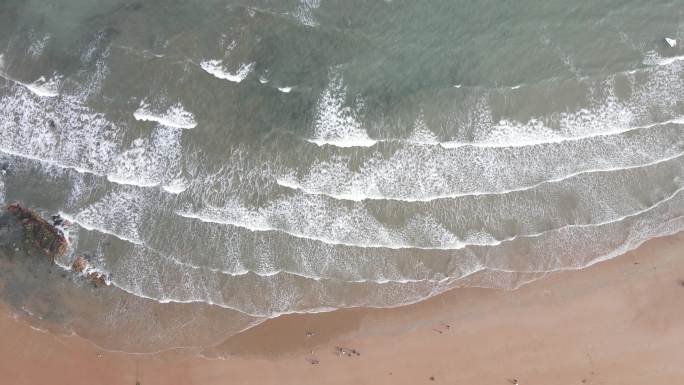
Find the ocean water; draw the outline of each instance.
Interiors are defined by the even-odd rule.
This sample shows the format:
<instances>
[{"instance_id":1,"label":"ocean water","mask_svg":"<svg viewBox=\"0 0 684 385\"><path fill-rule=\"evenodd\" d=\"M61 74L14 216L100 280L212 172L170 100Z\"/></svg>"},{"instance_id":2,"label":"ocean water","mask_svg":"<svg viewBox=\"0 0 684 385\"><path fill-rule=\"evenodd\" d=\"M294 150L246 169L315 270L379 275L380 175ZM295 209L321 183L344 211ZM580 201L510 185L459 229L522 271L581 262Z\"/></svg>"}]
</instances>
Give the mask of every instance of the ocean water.
<instances>
[{"instance_id":1,"label":"ocean water","mask_svg":"<svg viewBox=\"0 0 684 385\"><path fill-rule=\"evenodd\" d=\"M51 266L23 254L19 234L0 230L0 299L38 324L65 333L75 332L108 349L147 352L177 347L207 347L276 315L351 307L393 307L420 301L449 289L473 286L512 289L555 271L581 268L620 255L649 239L684 230L684 9L680 1L621 1L309 0L126 0L6 0L0 3L0 188L0 202L20 202L47 217L57 213L69 220L69 251ZM92 269L108 274L108 287L95 288L83 277L66 271L78 255L86 256ZM670 48L664 38L677 39L681 44Z\"/></svg>"}]
</instances>

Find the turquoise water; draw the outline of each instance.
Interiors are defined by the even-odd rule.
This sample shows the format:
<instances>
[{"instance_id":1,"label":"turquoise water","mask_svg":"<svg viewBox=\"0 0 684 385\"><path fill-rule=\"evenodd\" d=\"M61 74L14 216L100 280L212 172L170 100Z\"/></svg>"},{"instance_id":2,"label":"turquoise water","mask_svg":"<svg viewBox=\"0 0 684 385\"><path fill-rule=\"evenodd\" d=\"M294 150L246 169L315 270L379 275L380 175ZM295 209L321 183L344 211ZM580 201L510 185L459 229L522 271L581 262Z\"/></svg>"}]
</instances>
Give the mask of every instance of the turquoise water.
<instances>
[{"instance_id":1,"label":"turquoise water","mask_svg":"<svg viewBox=\"0 0 684 385\"><path fill-rule=\"evenodd\" d=\"M16 234L4 233L0 291L5 301L43 326L82 335L107 349L153 351L182 346L208 346L271 317L290 312L316 312L356 306L388 307L416 302L452 288L476 286L512 289L556 270L581 268L621 254L646 240L682 230L684 189L684 48L667 44L665 37L684 43L684 11L676 1L585 1L294 1L5 1L0 4L0 148L0 201L20 202L47 217L57 213L69 221L70 250L53 267L36 265L17 244ZM89 270L107 275L109 286L95 290L84 277L66 271L79 254L88 258Z\"/></svg>"}]
</instances>

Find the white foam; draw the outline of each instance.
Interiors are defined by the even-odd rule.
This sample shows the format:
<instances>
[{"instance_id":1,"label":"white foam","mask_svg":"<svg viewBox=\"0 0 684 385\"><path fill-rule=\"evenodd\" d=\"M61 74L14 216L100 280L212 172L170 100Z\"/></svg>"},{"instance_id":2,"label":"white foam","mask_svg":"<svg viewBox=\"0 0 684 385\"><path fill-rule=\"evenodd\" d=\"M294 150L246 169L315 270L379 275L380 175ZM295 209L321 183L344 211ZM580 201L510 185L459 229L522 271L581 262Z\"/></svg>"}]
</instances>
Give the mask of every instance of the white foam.
<instances>
[{"instance_id":1,"label":"white foam","mask_svg":"<svg viewBox=\"0 0 684 385\"><path fill-rule=\"evenodd\" d=\"M82 228L89 231L95 231L104 234L110 235L127 242L138 245L143 245L142 240L134 237L128 237L110 230L104 227L91 224L87 222L77 220L78 215L75 217L69 214L63 212L59 212L61 216L72 223L77 225ZM125 215L124 213L121 214Z\"/></svg>"},{"instance_id":2,"label":"white foam","mask_svg":"<svg viewBox=\"0 0 684 385\"><path fill-rule=\"evenodd\" d=\"M135 179L130 179L114 174L108 175L84 168L65 164L48 159L44 159L27 154L20 153L15 151L3 148L0 148L0 152L8 155L31 160L51 166L67 170L72 170L82 174L89 174L104 177L110 182L121 185L128 185L146 188L155 187L159 185L158 182ZM171 189L167 192L174 193L175 189Z\"/></svg>"},{"instance_id":3,"label":"white foam","mask_svg":"<svg viewBox=\"0 0 684 385\"><path fill-rule=\"evenodd\" d=\"M237 72L233 73L230 72L225 68L220 60L205 60L200 63L201 68L208 73L220 79L227 80L232 82L239 83L246 79L253 69L256 63L241 64Z\"/></svg>"},{"instance_id":4,"label":"white foam","mask_svg":"<svg viewBox=\"0 0 684 385\"><path fill-rule=\"evenodd\" d=\"M294 13L295 18L302 24L310 27L314 27L318 25L318 23L315 19L312 11L320 7L320 0L300 0L300 1Z\"/></svg>"},{"instance_id":5,"label":"white foam","mask_svg":"<svg viewBox=\"0 0 684 385\"><path fill-rule=\"evenodd\" d=\"M421 144L426 145L434 145L439 143L437 136L428 128L426 123L425 123L423 114L421 113L414 123L414 128L412 133L408 140L409 143Z\"/></svg>"},{"instance_id":6,"label":"white foam","mask_svg":"<svg viewBox=\"0 0 684 385\"><path fill-rule=\"evenodd\" d=\"M345 138L329 139L308 139L307 141L316 145L321 146L329 145L337 147L345 148L358 147L370 147L376 144L378 142L363 135L359 135L357 136L351 135Z\"/></svg>"},{"instance_id":7,"label":"white foam","mask_svg":"<svg viewBox=\"0 0 684 385\"><path fill-rule=\"evenodd\" d=\"M133 115L137 121L150 121L158 123L168 127L186 129L191 129L197 126L195 118L193 114L185 110L183 106L179 103L170 107L164 112L159 113L152 110L149 104L148 104L143 101Z\"/></svg>"},{"instance_id":8,"label":"white foam","mask_svg":"<svg viewBox=\"0 0 684 385\"><path fill-rule=\"evenodd\" d=\"M117 155L112 161L111 171L107 174L107 179L115 183L127 185L133 185L143 187L154 187L165 184L173 185L173 182L166 182L178 167L182 150L180 142L181 132L175 129L163 127L158 127L153 133L152 138L139 138L133 141L130 147Z\"/></svg>"},{"instance_id":9,"label":"white foam","mask_svg":"<svg viewBox=\"0 0 684 385\"><path fill-rule=\"evenodd\" d=\"M506 167L514 164L514 169L524 157L511 154L512 160L507 157L500 158L494 150L480 151L470 151L466 154L433 151L428 145L429 154L421 154L426 149L419 146L404 148L389 159L370 158L357 173L346 169L344 158L330 162L316 162L307 175L302 178L289 174L278 175L276 182L280 186L300 190L307 194L330 196L335 199L355 201L368 200L391 200L411 202L470 196L504 194L532 189L546 183L556 183L580 174L625 170L653 165L681 157L683 152L662 148L668 142L658 143L657 132L643 139L653 141L646 148L637 143L624 143L621 137L613 138L614 144L603 143L603 155L615 157L610 161L600 158L593 160L589 159L579 164L569 163L561 164L564 158L547 159L547 155L540 155L537 161L549 164L530 173L516 174L506 173ZM571 158L576 151L599 155L602 147L584 146L578 141L574 152L572 148L565 148ZM451 169L447 166L470 160L477 161L470 166L475 170L482 170L478 172L467 169ZM408 180L404 183L399 183L401 176L406 174L409 169L413 175L421 175L423 179ZM432 159L433 164L423 164L416 161L416 157ZM684 124L684 119L678 118L660 124L675 123ZM554 155L550 148L543 153ZM487 175L487 179L479 180L482 175ZM659 126L655 124L649 128ZM674 127L669 131L676 131Z\"/></svg>"},{"instance_id":10,"label":"white foam","mask_svg":"<svg viewBox=\"0 0 684 385\"><path fill-rule=\"evenodd\" d=\"M404 200L399 198L384 197L372 196L366 195L360 192L331 193L316 189L310 188L289 177L280 177L276 179L276 183L281 186L295 190L299 190L310 195L324 195L336 199L341 200L358 201L378 199ZM438 199L436 198L425 198L425 201L434 199Z\"/></svg>"},{"instance_id":11,"label":"white foam","mask_svg":"<svg viewBox=\"0 0 684 385\"><path fill-rule=\"evenodd\" d=\"M266 77L262 76L261 75L258 79L261 84L265 84L269 82L269 81Z\"/></svg>"},{"instance_id":12,"label":"white foam","mask_svg":"<svg viewBox=\"0 0 684 385\"><path fill-rule=\"evenodd\" d=\"M201 270L196 273L184 273L181 275L173 273L174 269L168 269L164 266L157 266L151 270L162 269L166 274L168 282L160 283L161 288L157 289L153 287L149 288L146 283L149 277L159 275L151 275L152 271L147 273L140 273L139 280L132 282L118 282L137 293L141 293L152 298L156 298L171 302L178 300L183 301L194 300L200 302L204 302L226 306L250 313L266 314L274 309L280 310L285 309L294 311L295 309L302 310L309 308L310 304L294 302L297 298L283 297L280 292L289 288L293 290L298 290L297 286L298 282L293 283L293 286L287 285L283 286L283 279L281 274L271 280L263 280L264 285L274 285L273 292L264 293L260 291L258 293L266 298L273 298L273 301L285 301L282 307L278 306L268 307L272 304L267 301L256 308L251 305L240 301L234 301L231 296L223 296L215 291L226 287L222 284L233 284L232 280L224 280L220 278L211 278L207 272L201 269L202 265L198 265L192 262L187 262L188 265L192 265L199 268L190 270ZM568 226L554 230L550 233L557 234L552 237L545 237L538 242L541 246L531 246L535 253L533 256L547 258L541 253L550 250L546 247L546 243L555 244L556 238L562 241L561 245L568 243L572 245L577 244L579 248L593 243L591 242L572 242L575 231L591 234L592 239L603 239L603 237L613 237L610 239L623 239L625 233L628 234L627 240L630 242L635 239L640 239L644 237L662 233L662 231L652 231L648 228L651 222L656 223L661 220L661 215L669 215L671 208L683 207L676 202L665 204L667 202L671 202L674 196L682 193L675 193L640 211L636 211L610 220L597 223ZM486 267L492 269L510 270L512 274L518 274L517 270L526 268L512 264L516 260L506 259L501 264L497 263L499 254L504 255L511 248L505 247L496 250L501 252L491 253L491 258L482 260L487 261ZM554 262L553 254L548 258L549 262L529 265L529 270L542 271L546 266L549 270L566 268L568 266L576 266L579 262L575 265L570 264L574 261L560 260ZM372 298L378 300L377 305L382 306L395 304L402 299L395 298L377 297L382 289L373 287L372 293L372 297L364 297L360 300L362 305ZM656 215L651 218L638 218L638 220L630 220L624 227L621 225L608 228L601 228L597 226L605 226L624 221L629 218L636 219L636 216L650 212L657 208L661 208ZM608 255L613 249L607 251L603 249L596 249L589 247L578 251L577 255L584 255L578 252L584 250L591 255L592 258L585 263L591 263L597 258ZM327 280L319 278L328 271L325 264L317 264L318 273L312 276L318 282L324 282L326 286L322 287L323 290L330 287L334 284ZM362 252L359 253L358 257L365 256L369 259L374 260L376 266L383 266L383 260L377 259L374 251ZM231 216L231 220L236 218L245 221L245 215L252 216L252 213L237 210ZM355 302L350 301L334 302L338 299L331 299L332 303L343 307L352 306ZM304 243L293 249L310 258ZM272 269L270 273L260 272L255 274L264 278L272 276L274 271L283 269ZM247 242L250 237L236 233L238 238ZM310 275L307 270L301 271L300 272L298 267L296 274ZM352 278L350 281L341 283L343 285L349 285L350 282L356 282L360 279ZM271 225L271 222L256 223L260 227ZM254 242L263 242L273 239L264 237ZM321 293L317 290L312 290L308 292L314 293L314 298L318 299L317 293ZM398 258L401 254L394 254L387 253L386 258L396 255ZM178 285L177 278L182 278L183 285ZM394 283L394 281L379 279L379 282L390 282ZM444 254L445 260L449 260L452 256ZM487 251L483 251L482 255L488 256L490 255ZM429 286L435 285L434 281L428 281ZM326 249L322 248L316 250L324 253ZM531 235L540 238L541 233ZM121 277L121 274L115 272L115 277ZM265 250L260 250L260 254L269 252ZM133 284L138 281L141 282L140 286ZM249 285L254 281L250 281L244 282ZM397 290L404 286L395 286ZM213 238L216 233L210 232ZM336 219L339 215L331 215ZM245 243L241 247L245 247L249 244ZM206 269L214 271L214 267ZM460 263L458 257L455 263ZM358 272L358 266L349 266L356 268ZM238 287L245 287L237 283ZM362 274L366 274L369 272L363 271ZM673 210L673 215L675 214L677 210ZM343 250L348 253L351 250ZM264 218L270 215L263 215ZM133 258L132 263L137 259ZM268 296L273 293L273 297ZM421 299L426 297L422 295ZM275 223L279 220L276 218ZM511 246L515 249L515 245ZM445 281L441 279L438 281Z\"/></svg>"},{"instance_id":13,"label":"white foam","mask_svg":"<svg viewBox=\"0 0 684 385\"><path fill-rule=\"evenodd\" d=\"M290 93L293 89L293 87L278 87L277 89L281 92L286 93Z\"/></svg>"},{"instance_id":14,"label":"white foam","mask_svg":"<svg viewBox=\"0 0 684 385\"><path fill-rule=\"evenodd\" d=\"M15 156L21 158L32 160L51 166L57 167L63 169L73 170L79 173L86 174L90 174L100 176L105 176L102 174L100 174L92 170L86 169L81 167L63 164L49 159L44 159L28 154L21 153L10 149L4 148L0 148L0 152L11 156Z\"/></svg>"},{"instance_id":15,"label":"white foam","mask_svg":"<svg viewBox=\"0 0 684 385\"><path fill-rule=\"evenodd\" d=\"M531 147L546 144L557 144L615 135L637 130L671 123L678 124L684 124L684 117L643 125L626 125L622 127L605 126L612 129L601 132L581 134L571 136L564 136L535 120L524 123L502 120L493 126L494 130L501 131L500 135L495 135L489 140L464 142L466 141L457 141L439 142L434 133L417 128L406 140L398 139L373 139L368 142L361 141L357 143L352 141L337 143L330 143L324 140L310 139L306 141L320 145L331 144L340 147L370 147L378 143L405 143L409 145L437 145L446 149L452 149L465 147L486 148L502 148ZM627 114L624 119L627 120Z\"/></svg>"},{"instance_id":16,"label":"white foam","mask_svg":"<svg viewBox=\"0 0 684 385\"><path fill-rule=\"evenodd\" d=\"M264 273L260 272L252 272L248 270L243 267L235 271L230 271L211 267L205 266L201 266L197 265L187 262L182 261L175 257L169 257L173 262L179 265L189 268L193 270L204 270L229 276L241 276L250 273L265 277L272 276L281 272L277 271L273 271Z\"/></svg>"},{"instance_id":17,"label":"white foam","mask_svg":"<svg viewBox=\"0 0 684 385\"><path fill-rule=\"evenodd\" d=\"M278 231L297 238L319 241L327 244L366 248L456 250L471 246L493 246L520 237L537 237L557 229L548 229L541 232L524 233L526 226L521 227L519 235L499 240L483 232L472 233L470 225L452 224L458 232L470 233L464 241L438 222L443 214L432 213L436 209L427 207L419 214L414 214L405 224L389 226L380 222L369 212L365 205L340 206L328 201L308 196L297 196L276 200L258 209L250 209L235 202L220 208L208 207L197 212L177 211L178 216L196 219L206 222L233 225L253 231ZM603 222L579 223L562 226L570 228L602 225L620 220L634 215L632 206L613 204L605 215L605 208L600 205L585 204L587 209L595 208L594 221L603 219ZM506 198L503 208L497 208L501 201L492 201L490 209L504 216L516 217L526 214L517 210L519 199ZM587 196L598 191L596 184L603 185L610 183L599 180L590 183L585 179L579 187L567 188L567 192L581 196ZM464 210L464 215L489 216L474 209L463 202L452 202L454 206ZM497 220L482 219L479 225L485 228L496 226ZM645 169L667 162L662 160L651 165L628 168L619 171ZM541 212L552 214L555 208L539 208ZM528 228L533 229L541 227L530 219ZM664 203L683 189L680 188L668 198L658 203ZM622 211L629 212L617 219L613 218ZM601 171L602 175L610 172L612 176L616 171ZM621 177L617 177L617 186L620 186ZM683 153L676 158L682 158ZM497 214L491 214L495 219Z\"/></svg>"},{"instance_id":18,"label":"white foam","mask_svg":"<svg viewBox=\"0 0 684 385\"><path fill-rule=\"evenodd\" d=\"M61 94L57 97L40 97L23 85L11 85L6 93L0 95L0 151L16 156L34 160L49 165L97 175L105 175L110 170L111 160L119 150L121 130L115 123L108 120L105 114L94 111L86 105L85 101L100 85L106 75L106 68L98 63L96 72L85 76L82 82L83 86Z\"/></svg>"},{"instance_id":19,"label":"white foam","mask_svg":"<svg viewBox=\"0 0 684 385\"><path fill-rule=\"evenodd\" d=\"M561 131L548 127L539 120L533 119L524 123L506 120L502 120L492 126L486 137L472 141L455 141L439 142L434 134L418 127L407 140L395 139L375 139L365 138L360 133L357 142L353 137L337 141L333 140L307 139L307 141L321 146L329 143L338 147L370 147L378 143L400 143L424 145L437 145L447 149L452 149L465 147L486 148L504 148L529 147L547 144L557 144L616 135L637 130L671 123L678 124L683 124L684 116L665 121L642 125L633 125L629 123L634 115L627 109L613 112L615 120L607 119L600 121L598 116L594 116L597 120L592 122L592 127L578 124L581 119L585 122L591 121L590 118L582 118L582 114L589 117L593 112L584 109L573 114L563 113L560 120L570 123ZM604 128L591 131L599 127Z\"/></svg>"},{"instance_id":20,"label":"white foam","mask_svg":"<svg viewBox=\"0 0 684 385\"><path fill-rule=\"evenodd\" d=\"M70 221L89 231L96 231L105 234L111 235L122 240L138 245L144 244L137 228L140 223L144 198L141 194L129 188L122 188L113 190L98 200L89 204L85 207L78 210L75 214L60 212L61 216Z\"/></svg>"},{"instance_id":21,"label":"white foam","mask_svg":"<svg viewBox=\"0 0 684 385\"><path fill-rule=\"evenodd\" d=\"M564 175L560 177L546 180L533 184L509 189L494 191L479 191L463 193L455 193L422 197L413 197L409 198L375 195L365 195L360 193L338 194L327 193L319 190L309 189L305 186L300 184L295 181L286 179L277 179L277 184L284 187L301 191L307 194L328 196L334 199L341 200L357 201L372 200L392 200L406 202L427 202L435 200L465 197L470 196L500 195L531 190L545 184L552 183L558 183L576 176L586 174L621 171L646 167L666 162L681 157L684 153L680 153L676 155L651 162L632 166L599 168L584 170Z\"/></svg>"},{"instance_id":22,"label":"white foam","mask_svg":"<svg viewBox=\"0 0 684 385\"><path fill-rule=\"evenodd\" d=\"M671 67L664 73L659 73L655 70L646 70L649 77L645 86L634 84L640 88L635 94L645 100L625 102L614 95L614 90L609 90L606 99L589 108L582 108L572 112L561 112L550 121L548 117L531 118L527 121L518 121L511 119L502 119L497 122L492 121L492 112L485 97L469 107L468 116L460 117L453 123L457 126L475 127L472 139L467 141L459 140L446 141L437 144L445 148L453 148L469 146L487 148L519 147L579 140L617 134L641 127L633 123L647 115L645 105L655 102L659 103L664 94L671 93L669 100L677 100L677 94L673 90L683 82L675 75L679 68L671 65L684 61L684 55L664 58L652 51L645 56L643 63L650 66L658 66ZM319 100L319 115L316 124L326 123L320 117L327 117L329 128L316 133L314 138L306 141L320 145L330 144L340 147L369 147L381 142L402 142L398 139L370 139L362 129L356 109L344 105L346 90L339 73L332 70L330 85ZM668 79L672 87L664 87L663 79ZM509 88L516 89L522 85L517 85ZM620 74L628 75L634 70ZM413 141L409 137L408 144Z\"/></svg>"},{"instance_id":23,"label":"white foam","mask_svg":"<svg viewBox=\"0 0 684 385\"><path fill-rule=\"evenodd\" d=\"M44 51L47 44L51 39L51 35L47 34L41 36L36 34L33 30L29 34L31 40L31 44L27 51L30 56L35 57L39 57Z\"/></svg>"},{"instance_id":24,"label":"white foam","mask_svg":"<svg viewBox=\"0 0 684 385\"><path fill-rule=\"evenodd\" d=\"M653 51L648 53L643 61L643 64L651 66L669 66L680 61L684 61L684 55L673 56L669 57L663 57L657 53Z\"/></svg>"},{"instance_id":25,"label":"white foam","mask_svg":"<svg viewBox=\"0 0 684 385\"><path fill-rule=\"evenodd\" d=\"M26 83L13 78L2 71L4 64L0 59L0 77L20 85L27 89L37 96L42 97L47 97L49 98L59 96L59 91L58 91L61 78L58 74L47 80L43 75L31 83Z\"/></svg>"},{"instance_id":26,"label":"white foam","mask_svg":"<svg viewBox=\"0 0 684 385\"><path fill-rule=\"evenodd\" d=\"M5 171L3 170L1 171L0 172L0 205L4 205L6 201L5 181Z\"/></svg>"},{"instance_id":27,"label":"white foam","mask_svg":"<svg viewBox=\"0 0 684 385\"><path fill-rule=\"evenodd\" d=\"M377 142L370 138L359 122L357 111L362 107L362 102L358 101L352 106L346 106L347 89L343 82L342 76L334 69L330 71L329 84L319 97L314 124L314 138L307 140L320 146L329 145L340 147L368 147L373 145Z\"/></svg>"},{"instance_id":28,"label":"white foam","mask_svg":"<svg viewBox=\"0 0 684 385\"><path fill-rule=\"evenodd\" d=\"M138 186L136 187L149 188L159 186L159 182L137 178L131 177L127 177L115 174L111 174L106 177L108 181L118 184L123 185Z\"/></svg>"},{"instance_id":29,"label":"white foam","mask_svg":"<svg viewBox=\"0 0 684 385\"><path fill-rule=\"evenodd\" d=\"M541 119L531 119L524 123L508 120L501 120L481 132L477 132L478 136L471 142L449 142L439 143L445 148L454 148L466 146L485 147L519 147L579 140L617 134L644 127L642 126L636 127L630 124L634 119L634 112L628 107L618 103L614 97L609 97L604 103L592 109L580 109L572 113L562 112L558 118L559 128L551 128Z\"/></svg>"},{"instance_id":30,"label":"white foam","mask_svg":"<svg viewBox=\"0 0 684 385\"><path fill-rule=\"evenodd\" d=\"M607 249L603 248L586 250L589 254L587 260L566 266L557 264L568 261L557 261L549 265L547 270L536 270L520 271L494 265L477 266L455 277L444 278L438 281L422 280L407 283L390 281L374 283L372 294L359 297L332 298L328 294L324 302L334 303L339 307L393 307L420 301L454 287L461 286L460 281L465 280L477 273L490 271L511 274L513 282L491 282L480 280L465 283L465 286L511 288L519 287L515 276L527 274L539 274L538 278L550 272L580 269L594 264L600 261L613 258L637 247L645 241L656 237L675 233L684 228L681 215L669 220L663 225L654 224L655 219L645 218L644 223L637 221L625 225L631 228L627 237L617 235L622 241L617 247ZM357 282L337 282L333 279L310 280L303 289L300 282L289 283L282 275L291 275L283 272L278 274L279 279L275 279L264 285L260 280L250 282L254 290L271 299L269 303L257 306L240 292L230 288L226 289L234 295L225 295L198 290L191 284L178 286L176 282L159 283L160 287L152 290L124 276L124 281L114 280L113 284L134 295L165 303L173 302L182 303L202 302L236 310L253 316L268 317L291 313L328 311L334 308L323 304L319 296L314 297L315 305L310 301L302 301L303 293L321 293L324 287L317 287L323 283L328 287L343 284L349 287ZM199 275L184 274L185 278L203 287L209 282L215 282L217 278L208 277L206 273ZM426 285L427 291L413 292L416 287L409 284ZM404 296L395 296L390 293L398 290ZM594 233L588 237L594 239L601 234ZM530 282L536 278L531 277L526 282ZM533 246L535 252L540 251Z\"/></svg>"},{"instance_id":31,"label":"white foam","mask_svg":"<svg viewBox=\"0 0 684 385\"><path fill-rule=\"evenodd\" d=\"M159 178L154 175L145 175L145 171L157 171L155 167L155 158L156 152L149 147L151 147L147 139L139 138L134 140L130 148L117 155L113 171L107 174L107 179L111 182L124 185L132 185L142 187L154 187L159 185Z\"/></svg>"},{"instance_id":32,"label":"white foam","mask_svg":"<svg viewBox=\"0 0 684 385\"><path fill-rule=\"evenodd\" d=\"M167 192L173 194L179 194L186 190L187 188L187 183L184 179L180 178L177 178L162 186L162 189Z\"/></svg>"},{"instance_id":33,"label":"white foam","mask_svg":"<svg viewBox=\"0 0 684 385\"><path fill-rule=\"evenodd\" d=\"M470 128L459 137L470 139L437 146L411 146L403 143L369 150L353 152L340 150L329 153L318 152L316 156L309 158L309 168L302 167L295 173L285 171L277 175L279 182L300 187L306 192L319 193L338 198L365 199L427 200L461 194L502 192L588 170L629 167L652 162L679 154L681 127L671 126L682 121L680 100L684 97L684 80L681 76L682 62L673 65L647 68L638 76L620 73L617 78L585 80L589 107L547 114L519 123L510 118L495 123L491 122L493 114L487 97L467 99L464 111L459 109L449 121L450 126ZM616 96L617 81L626 83L630 92L626 95ZM653 122L654 116L671 116L669 120Z\"/></svg>"},{"instance_id":34,"label":"white foam","mask_svg":"<svg viewBox=\"0 0 684 385\"><path fill-rule=\"evenodd\" d=\"M315 281L320 281L336 278L329 276L315 276L304 274L300 272L288 270L254 271L244 269L236 271L228 271L216 268L195 265L191 263L181 261L176 258L172 257L170 258L175 264L195 270L208 272L234 277L244 276L248 274L252 274L263 278L272 277L280 275L291 275ZM386 278L374 279L360 278L347 280L344 282L355 283L373 283L377 284L398 283L408 283L431 282L437 283L446 281L449 278L433 279L413 279L409 278L399 279L390 279Z\"/></svg>"},{"instance_id":35,"label":"white foam","mask_svg":"<svg viewBox=\"0 0 684 385\"><path fill-rule=\"evenodd\" d=\"M250 273L237 276L231 274L225 275L200 266L195 268L163 255L147 259L156 263L140 265L139 247L132 251L133 257L124 261L112 260L112 266L105 266L112 274L113 284L137 296L153 299L162 303L173 302L187 303L194 302L201 302L237 310L244 313L257 316L268 316L296 312L310 312L330 310L332 304L338 306L346 302L344 298L335 299L329 298L322 303L316 293L321 293L330 285L337 287L341 285L372 286L392 297L403 299L410 297L411 287L420 287L423 295L428 294L433 286L446 283L446 280L416 280L404 282L387 281L383 282L366 281L360 282L348 282L337 279L316 278L311 279L284 271L266 275ZM332 290L333 295L344 295L345 290ZM358 300L364 300L369 292L364 290ZM379 307L394 300L386 301L378 302ZM374 292L371 296L381 300L375 296L382 293ZM402 287L401 296L396 290ZM244 287L250 287L250 291L244 291ZM259 298L269 299L262 302ZM136 271L129 275L128 271ZM184 283L179 284L178 278Z\"/></svg>"},{"instance_id":36,"label":"white foam","mask_svg":"<svg viewBox=\"0 0 684 385\"><path fill-rule=\"evenodd\" d=\"M47 82L43 76L34 82L29 84L24 85L32 92L38 96L45 97L55 97L59 95L57 90L56 83L52 79Z\"/></svg>"},{"instance_id":37,"label":"white foam","mask_svg":"<svg viewBox=\"0 0 684 385\"><path fill-rule=\"evenodd\" d=\"M657 64L662 66L669 65L676 62L680 61L684 61L684 55L680 55L680 56L669 57L658 59Z\"/></svg>"}]
</instances>

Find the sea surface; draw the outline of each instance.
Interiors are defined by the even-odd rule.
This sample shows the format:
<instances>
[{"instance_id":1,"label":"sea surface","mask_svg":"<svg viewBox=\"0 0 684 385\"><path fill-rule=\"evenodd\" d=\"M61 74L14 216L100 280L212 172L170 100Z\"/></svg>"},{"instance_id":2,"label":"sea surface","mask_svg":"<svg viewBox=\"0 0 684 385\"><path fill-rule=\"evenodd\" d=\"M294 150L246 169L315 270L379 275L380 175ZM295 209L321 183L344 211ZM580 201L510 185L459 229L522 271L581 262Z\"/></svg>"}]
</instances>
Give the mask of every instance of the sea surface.
<instances>
[{"instance_id":1,"label":"sea surface","mask_svg":"<svg viewBox=\"0 0 684 385\"><path fill-rule=\"evenodd\" d=\"M0 202L19 202L46 217L57 214L68 220L69 250L51 266L29 258L16 234L0 233L0 300L38 325L78 334L107 349L140 352L211 345L277 315L359 307L393 307L420 301L449 289L472 286L511 289L556 271L581 268L622 254L649 239L684 230L684 5L681 1L585 0L411 0L0 0ZM90 270L106 274L108 286L96 288L85 277L68 271L76 256L85 256ZM671 48L665 37L679 41Z\"/></svg>"}]
</instances>

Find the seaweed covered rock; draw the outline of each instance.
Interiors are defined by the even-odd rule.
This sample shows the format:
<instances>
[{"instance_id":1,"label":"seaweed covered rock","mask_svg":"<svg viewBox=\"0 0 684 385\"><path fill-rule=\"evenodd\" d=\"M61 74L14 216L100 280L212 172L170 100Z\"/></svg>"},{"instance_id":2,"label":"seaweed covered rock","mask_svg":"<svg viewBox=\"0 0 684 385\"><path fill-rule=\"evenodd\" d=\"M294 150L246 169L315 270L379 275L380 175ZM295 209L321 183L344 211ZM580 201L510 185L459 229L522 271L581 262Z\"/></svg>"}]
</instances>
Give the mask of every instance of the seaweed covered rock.
<instances>
[{"instance_id":1,"label":"seaweed covered rock","mask_svg":"<svg viewBox=\"0 0 684 385\"><path fill-rule=\"evenodd\" d=\"M52 260L63 254L66 250L68 243L63 233L37 214L30 210L21 206L17 202L7 206L7 211L17 219L21 224L24 234L24 242L29 249L37 249Z\"/></svg>"},{"instance_id":2,"label":"seaweed covered rock","mask_svg":"<svg viewBox=\"0 0 684 385\"><path fill-rule=\"evenodd\" d=\"M83 256L78 256L73 262L71 267L74 272L80 273L84 271L88 266L88 264L86 260Z\"/></svg>"},{"instance_id":3,"label":"seaweed covered rock","mask_svg":"<svg viewBox=\"0 0 684 385\"><path fill-rule=\"evenodd\" d=\"M88 274L88 278L95 287L98 288L102 287L107 286L106 274L94 271Z\"/></svg>"},{"instance_id":4,"label":"seaweed covered rock","mask_svg":"<svg viewBox=\"0 0 684 385\"><path fill-rule=\"evenodd\" d=\"M93 268L89 262L89 257L84 255L78 255L73 261L71 266L71 270L84 276L97 288L103 287L108 285L109 276L106 274Z\"/></svg>"}]
</instances>

